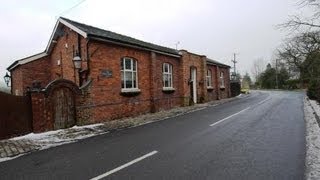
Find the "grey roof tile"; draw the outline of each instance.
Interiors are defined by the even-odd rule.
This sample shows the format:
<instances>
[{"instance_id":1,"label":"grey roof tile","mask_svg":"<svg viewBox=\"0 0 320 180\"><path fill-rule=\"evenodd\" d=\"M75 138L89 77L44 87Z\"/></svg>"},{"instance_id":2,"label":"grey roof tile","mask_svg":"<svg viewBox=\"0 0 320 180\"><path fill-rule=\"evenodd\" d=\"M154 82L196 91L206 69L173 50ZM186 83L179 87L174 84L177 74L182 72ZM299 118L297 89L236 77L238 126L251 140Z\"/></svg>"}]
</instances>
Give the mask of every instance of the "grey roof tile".
<instances>
[{"instance_id":1,"label":"grey roof tile","mask_svg":"<svg viewBox=\"0 0 320 180\"><path fill-rule=\"evenodd\" d=\"M207 58L207 62L214 64L223 66L230 67L230 66L217 61L212 59Z\"/></svg>"},{"instance_id":2,"label":"grey roof tile","mask_svg":"<svg viewBox=\"0 0 320 180\"><path fill-rule=\"evenodd\" d=\"M116 33L106 30L95 27L81 23L62 17L60 18L75 26L81 30L87 33L89 37L91 36L113 41L124 43L137 46L159 51L175 55L179 55L178 51L174 49L165 47L150 43L146 42L127 36Z\"/></svg>"}]
</instances>

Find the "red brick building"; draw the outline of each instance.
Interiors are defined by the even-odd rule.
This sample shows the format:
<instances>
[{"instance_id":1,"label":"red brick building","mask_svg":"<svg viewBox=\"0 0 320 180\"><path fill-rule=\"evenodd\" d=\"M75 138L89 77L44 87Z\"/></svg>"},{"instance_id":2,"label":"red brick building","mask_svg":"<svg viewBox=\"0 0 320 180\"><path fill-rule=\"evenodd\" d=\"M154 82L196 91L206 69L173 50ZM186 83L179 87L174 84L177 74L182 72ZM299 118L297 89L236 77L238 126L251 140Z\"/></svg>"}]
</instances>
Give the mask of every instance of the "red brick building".
<instances>
[{"instance_id":1,"label":"red brick building","mask_svg":"<svg viewBox=\"0 0 320 180\"><path fill-rule=\"evenodd\" d=\"M184 106L230 97L229 76L229 66L207 58L206 56L194 54L184 50L179 51L138 40L133 38L80 23L64 18L59 18L56 24L52 35L45 51L39 54L16 61L7 68L11 75L12 94L20 96L31 93L34 123L34 131L42 131L67 127L77 124L85 124L98 122L168 109L179 106ZM73 62L81 59L81 67L77 68Z\"/></svg>"}]
</instances>

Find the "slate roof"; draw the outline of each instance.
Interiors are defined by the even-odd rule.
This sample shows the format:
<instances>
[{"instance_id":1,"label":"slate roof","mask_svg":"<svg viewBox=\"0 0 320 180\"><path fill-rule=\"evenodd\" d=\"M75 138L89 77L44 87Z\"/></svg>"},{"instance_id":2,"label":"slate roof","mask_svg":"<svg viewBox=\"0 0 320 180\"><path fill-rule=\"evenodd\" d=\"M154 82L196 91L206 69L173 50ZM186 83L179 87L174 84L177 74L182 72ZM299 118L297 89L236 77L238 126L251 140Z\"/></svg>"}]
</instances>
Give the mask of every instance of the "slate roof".
<instances>
[{"instance_id":1,"label":"slate roof","mask_svg":"<svg viewBox=\"0 0 320 180\"><path fill-rule=\"evenodd\" d=\"M83 31L90 37L96 37L121 43L123 43L149 49L167 53L180 56L179 55L179 51L178 51L174 49L165 47L150 43L146 42L127 36L116 33L106 30L95 27L81 23L62 17L59 17L64 20Z\"/></svg>"},{"instance_id":2,"label":"slate roof","mask_svg":"<svg viewBox=\"0 0 320 180\"><path fill-rule=\"evenodd\" d=\"M230 67L230 66L217 61L212 59L207 58L207 62L210 63L222 66L229 67Z\"/></svg>"}]
</instances>

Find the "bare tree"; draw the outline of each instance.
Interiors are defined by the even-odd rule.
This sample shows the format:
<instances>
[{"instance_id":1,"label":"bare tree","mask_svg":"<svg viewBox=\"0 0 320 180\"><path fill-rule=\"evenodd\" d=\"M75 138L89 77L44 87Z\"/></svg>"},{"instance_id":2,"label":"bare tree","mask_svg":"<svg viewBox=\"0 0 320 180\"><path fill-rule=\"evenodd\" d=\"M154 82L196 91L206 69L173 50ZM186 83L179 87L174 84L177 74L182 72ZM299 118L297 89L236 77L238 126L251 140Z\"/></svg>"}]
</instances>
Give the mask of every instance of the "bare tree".
<instances>
[{"instance_id":1,"label":"bare tree","mask_svg":"<svg viewBox=\"0 0 320 180\"><path fill-rule=\"evenodd\" d=\"M300 78L301 77L305 74L310 74L313 68L312 65L313 65L315 61L319 61L320 47L320 31L312 31L314 32L309 32L300 34L290 39L286 42L284 44L282 48L278 49L278 52L279 58L285 61L289 67L294 67L299 70L300 74Z\"/></svg>"},{"instance_id":2,"label":"bare tree","mask_svg":"<svg viewBox=\"0 0 320 180\"><path fill-rule=\"evenodd\" d=\"M299 2L298 5L303 8L308 8L312 9L313 12L311 16L307 17L303 17L296 15L294 15L290 16L288 21L278 26L280 28L288 28L292 30L304 29L311 30L320 29L320 0L303 0Z\"/></svg>"},{"instance_id":3,"label":"bare tree","mask_svg":"<svg viewBox=\"0 0 320 180\"><path fill-rule=\"evenodd\" d=\"M256 81L258 81L259 77L264 70L265 70L266 64L263 58L257 58L259 59L255 59L253 62L253 65L251 69L251 73L253 74L255 82Z\"/></svg>"}]
</instances>

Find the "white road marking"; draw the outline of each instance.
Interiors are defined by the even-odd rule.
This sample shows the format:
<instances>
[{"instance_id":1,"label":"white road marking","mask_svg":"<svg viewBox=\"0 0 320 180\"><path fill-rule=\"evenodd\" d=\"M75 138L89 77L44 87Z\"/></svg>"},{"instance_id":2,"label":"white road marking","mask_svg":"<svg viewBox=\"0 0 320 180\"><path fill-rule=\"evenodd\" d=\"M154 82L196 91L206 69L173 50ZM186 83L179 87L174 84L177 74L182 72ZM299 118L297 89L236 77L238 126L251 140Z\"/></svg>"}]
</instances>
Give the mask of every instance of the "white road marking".
<instances>
[{"instance_id":1,"label":"white road marking","mask_svg":"<svg viewBox=\"0 0 320 180\"><path fill-rule=\"evenodd\" d=\"M271 99L272 98L266 98L266 99L258 103L257 105L261 105L263 103Z\"/></svg>"},{"instance_id":2,"label":"white road marking","mask_svg":"<svg viewBox=\"0 0 320 180\"><path fill-rule=\"evenodd\" d=\"M138 162L155 154L159 152L157 151L153 151L145 155L131 161L114 169L107 172L96 177L89 179L92 180L98 180L108 176L129 166L131 166L133 164Z\"/></svg>"},{"instance_id":3,"label":"white road marking","mask_svg":"<svg viewBox=\"0 0 320 180\"><path fill-rule=\"evenodd\" d=\"M249 109L251 107L248 107L234 114L227 117L212 124L209 126L214 126L228 119L241 113Z\"/></svg>"}]
</instances>

